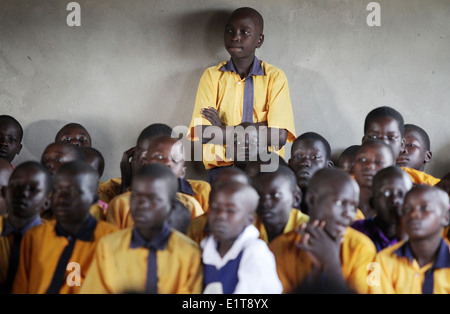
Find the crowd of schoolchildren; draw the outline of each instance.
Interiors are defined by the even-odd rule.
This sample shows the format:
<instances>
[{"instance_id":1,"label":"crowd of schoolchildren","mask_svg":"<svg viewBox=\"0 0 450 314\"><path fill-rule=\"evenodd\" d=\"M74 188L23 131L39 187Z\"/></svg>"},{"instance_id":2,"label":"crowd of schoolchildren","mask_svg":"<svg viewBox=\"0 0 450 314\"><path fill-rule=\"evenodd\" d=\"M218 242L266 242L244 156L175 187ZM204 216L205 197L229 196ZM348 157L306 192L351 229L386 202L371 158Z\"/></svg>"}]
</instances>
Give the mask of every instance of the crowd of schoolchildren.
<instances>
[{"instance_id":1,"label":"crowd of schoolchildren","mask_svg":"<svg viewBox=\"0 0 450 314\"><path fill-rule=\"evenodd\" d=\"M121 177L100 181L105 165L102 153L92 146L93 140L85 126L71 122L55 133L55 141L46 147L40 160L14 164L13 160L20 152L25 134L21 125L15 118L3 113L0 118L0 294L113 294L136 293L185 294L215 293L236 294L323 293L404 293L409 294L450 293L450 248L449 212L450 174L437 178L426 173L425 166L432 158L429 136L420 126L405 123L401 114L392 107L378 107L369 111L365 119L362 141L345 149L336 164L331 160L331 146L325 138L316 132L306 132L296 137L287 79L281 70L255 57L255 51L264 41L262 16L255 10L245 7L233 11L225 27L224 43L231 59L205 71L200 81L190 128L190 139L202 141L204 164L209 176L203 180L186 179L185 152L181 141L172 136L172 128L164 123L153 123L140 132L134 147L124 152L120 167ZM254 147L272 157L269 161L251 153ZM286 142L292 143L289 160L283 159ZM231 145L236 151L231 158L225 154ZM238 126L242 126L242 137L231 131ZM277 165L269 171L264 170L270 161Z\"/></svg>"}]
</instances>

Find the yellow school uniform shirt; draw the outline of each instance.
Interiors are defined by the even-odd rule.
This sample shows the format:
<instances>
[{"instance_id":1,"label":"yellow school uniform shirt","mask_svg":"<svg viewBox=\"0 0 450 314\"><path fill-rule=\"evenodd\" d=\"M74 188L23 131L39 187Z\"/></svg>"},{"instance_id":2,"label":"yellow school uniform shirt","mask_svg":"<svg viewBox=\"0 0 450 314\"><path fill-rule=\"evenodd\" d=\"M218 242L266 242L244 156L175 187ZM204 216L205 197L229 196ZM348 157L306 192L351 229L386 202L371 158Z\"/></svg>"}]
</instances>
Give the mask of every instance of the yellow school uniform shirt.
<instances>
[{"instance_id":1,"label":"yellow school uniform shirt","mask_svg":"<svg viewBox=\"0 0 450 314\"><path fill-rule=\"evenodd\" d=\"M367 277L368 275L367 265L374 260L376 253L376 249L372 241L365 235L351 228L347 228L343 240L340 253L343 277L349 287L358 293L368 293ZM311 270L312 263L306 252L299 249L295 244L300 241L301 237L295 230L288 233L281 235L271 242L269 247L274 254L276 260L278 275L283 285L283 293L290 293L304 282Z\"/></svg>"},{"instance_id":2,"label":"yellow school uniform shirt","mask_svg":"<svg viewBox=\"0 0 450 314\"><path fill-rule=\"evenodd\" d=\"M49 288L63 252L69 244L69 238L58 233L57 220L53 220L32 229L23 236L21 247L20 260L12 291L15 294L46 294ZM117 228L103 221L98 221L91 216L82 231L89 239L76 239L69 262L77 262L80 266L80 273L81 285L84 280L93 259L93 256L99 240L104 236L117 231ZM60 294L75 294L79 292L80 287L76 285L70 286L65 279L68 275L72 273L73 269L66 270L64 276L61 280ZM61 265L66 269L67 265Z\"/></svg>"},{"instance_id":3,"label":"yellow school uniform shirt","mask_svg":"<svg viewBox=\"0 0 450 314\"><path fill-rule=\"evenodd\" d=\"M450 226L448 226L443 230L443 234L442 235L445 240L450 244Z\"/></svg>"},{"instance_id":4,"label":"yellow school uniform shirt","mask_svg":"<svg viewBox=\"0 0 450 314\"><path fill-rule=\"evenodd\" d=\"M189 137L194 140L198 140L193 133L194 127L201 125L212 125L209 121L203 118L200 112L202 108L214 107L218 112L223 125L237 125L242 122L245 79L241 79L239 75L232 71L222 69L230 61L226 61L205 70L199 82L193 114L189 129ZM267 122L267 127L284 129L288 130L287 142L293 142L295 138L295 125L287 78L282 70L261 60L260 62L263 75L253 75L253 122ZM231 165L233 161L225 159L225 150L223 146L219 145L205 144L203 148L203 161L206 169L222 166ZM282 157L284 154L284 148L279 153Z\"/></svg>"},{"instance_id":5,"label":"yellow school uniform shirt","mask_svg":"<svg viewBox=\"0 0 450 314\"><path fill-rule=\"evenodd\" d=\"M435 185L440 182L440 179L434 177L426 173L412 168L402 167L400 168L409 174L412 180L413 184L425 184L434 186Z\"/></svg>"},{"instance_id":6,"label":"yellow school uniform shirt","mask_svg":"<svg viewBox=\"0 0 450 314\"><path fill-rule=\"evenodd\" d=\"M293 208L290 213L288 221L283 231L283 234L287 233L293 230L298 226L309 221L309 216L301 212L300 210ZM263 223L260 218L256 215L255 221L254 224L260 233L260 234L259 238L269 244L269 241L266 229Z\"/></svg>"},{"instance_id":7,"label":"yellow school uniform shirt","mask_svg":"<svg viewBox=\"0 0 450 314\"><path fill-rule=\"evenodd\" d=\"M442 239L438 250L437 257L435 261L421 267L414 258L408 241L404 241L396 244L381 251L377 255L375 261L375 266L379 268L373 271L379 271L378 276L380 285L370 285L370 293L401 294L427 294L431 293L438 294L450 294L450 251L447 243Z\"/></svg>"},{"instance_id":8,"label":"yellow school uniform shirt","mask_svg":"<svg viewBox=\"0 0 450 314\"><path fill-rule=\"evenodd\" d=\"M81 291L83 293L105 294L110 293L142 293L146 290L147 276L149 272L148 266L149 250L144 247L131 248L131 244L134 228L127 228L104 238L100 241L93 262ZM198 245L177 231L173 230L164 248L156 251L157 294L186 294L201 293L202 289L203 273L201 263L201 253Z\"/></svg>"},{"instance_id":9,"label":"yellow school uniform shirt","mask_svg":"<svg viewBox=\"0 0 450 314\"><path fill-rule=\"evenodd\" d=\"M120 178L114 178L100 184L99 185L98 193L99 195L99 199L105 203L109 203L112 199L120 194L121 194L121 187L122 179Z\"/></svg>"},{"instance_id":10,"label":"yellow school uniform shirt","mask_svg":"<svg viewBox=\"0 0 450 314\"><path fill-rule=\"evenodd\" d=\"M207 226L208 222L208 218L206 213L202 215L191 220L191 222L187 231L186 234L188 237L198 244L200 244L202 240L209 236L210 234L209 228Z\"/></svg>"},{"instance_id":11,"label":"yellow school uniform shirt","mask_svg":"<svg viewBox=\"0 0 450 314\"><path fill-rule=\"evenodd\" d=\"M187 180L191 186L193 191L195 195L192 195L200 204L202 208L205 213L209 210L209 196L211 189L211 187L209 183L203 180L197 180L187 179Z\"/></svg>"},{"instance_id":12,"label":"yellow school uniform shirt","mask_svg":"<svg viewBox=\"0 0 450 314\"><path fill-rule=\"evenodd\" d=\"M122 229L134 226L134 221L131 214L130 207L130 200L131 192L126 192L116 197L109 203L107 212L106 213L106 221L112 224L120 229ZM204 212L197 200L193 197L184 193L178 192L176 197L182 204L186 206L191 213L192 218L202 215Z\"/></svg>"}]
</instances>

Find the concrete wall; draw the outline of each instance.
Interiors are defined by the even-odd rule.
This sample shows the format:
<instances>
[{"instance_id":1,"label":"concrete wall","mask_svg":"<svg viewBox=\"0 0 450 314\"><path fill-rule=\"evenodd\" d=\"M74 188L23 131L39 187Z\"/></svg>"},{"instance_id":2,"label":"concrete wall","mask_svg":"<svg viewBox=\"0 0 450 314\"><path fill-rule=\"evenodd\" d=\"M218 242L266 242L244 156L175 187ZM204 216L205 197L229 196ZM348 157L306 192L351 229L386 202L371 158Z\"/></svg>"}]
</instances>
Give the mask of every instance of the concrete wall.
<instances>
[{"instance_id":1,"label":"concrete wall","mask_svg":"<svg viewBox=\"0 0 450 314\"><path fill-rule=\"evenodd\" d=\"M123 151L134 145L139 132L150 123L164 122L172 126L189 124L194 103L197 85L203 70L229 58L223 47L222 30L226 15L239 6L251 6L259 10L265 19L265 42L257 53L258 57L283 69L289 81L297 131L297 135L307 131L316 131L329 139L335 156L347 146L360 143L363 133L363 121L366 114L375 107L383 105L393 106L403 114L406 122L418 124L427 130L431 138L434 159L425 169L437 177L450 170L450 129L448 125L450 114L450 0L381 0L381 26L369 27L366 22L368 0L257 0L249 1L173 0L78 0L81 7L81 27L69 27L66 23L68 0L0 0L0 112L15 116L25 128L24 150L14 161L15 165L27 159L38 159L46 145L50 143L61 126L69 122L78 122L86 126L93 138L93 146L103 151L107 164L103 180L120 175L119 164ZM198 164L190 164L188 177L202 177L204 173Z\"/></svg>"}]
</instances>

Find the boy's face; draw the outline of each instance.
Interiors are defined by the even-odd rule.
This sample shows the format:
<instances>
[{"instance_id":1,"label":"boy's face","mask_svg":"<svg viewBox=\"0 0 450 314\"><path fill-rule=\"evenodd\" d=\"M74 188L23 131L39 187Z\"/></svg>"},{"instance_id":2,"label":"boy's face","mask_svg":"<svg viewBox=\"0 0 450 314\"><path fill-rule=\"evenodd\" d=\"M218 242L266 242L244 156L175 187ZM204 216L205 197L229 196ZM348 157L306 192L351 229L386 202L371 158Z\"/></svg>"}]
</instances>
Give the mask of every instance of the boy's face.
<instances>
[{"instance_id":1,"label":"boy's face","mask_svg":"<svg viewBox=\"0 0 450 314\"><path fill-rule=\"evenodd\" d=\"M314 174L321 169L329 166L329 162L327 158L325 147L321 141L314 139L305 139L295 144L292 148L291 157L288 163L289 167L295 172L299 188L305 188Z\"/></svg>"},{"instance_id":2,"label":"boy's face","mask_svg":"<svg viewBox=\"0 0 450 314\"><path fill-rule=\"evenodd\" d=\"M91 147L91 142L89 134L87 133L85 129L75 126L71 126L63 129L60 134L56 140L56 141L67 142L75 146L80 147Z\"/></svg>"},{"instance_id":3,"label":"boy's face","mask_svg":"<svg viewBox=\"0 0 450 314\"><path fill-rule=\"evenodd\" d=\"M429 190L424 190L420 189L410 193L405 198L402 213L402 221L403 227L411 240L422 239L437 234L441 234L442 228L448 224L448 209L444 203L437 197L435 193Z\"/></svg>"},{"instance_id":4,"label":"boy's face","mask_svg":"<svg viewBox=\"0 0 450 314\"><path fill-rule=\"evenodd\" d=\"M51 200L52 211L57 221L65 223L78 223L83 221L90 210L91 205L94 203L95 198L95 194L92 187L92 178L89 174L83 173L79 173L75 175L71 175L67 173L57 173L55 174Z\"/></svg>"},{"instance_id":5,"label":"boy's face","mask_svg":"<svg viewBox=\"0 0 450 314\"><path fill-rule=\"evenodd\" d=\"M405 138L405 144L404 148L397 159L397 165L402 167L406 167L418 170L423 171L426 162L431 161L431 152L426 150L421 138L417 131L409 129L405 129L404 140Z\"/></svg>"},{"instance_id":6,"label":"boy's face","mask_svg":"<svg viewBox=\"0 0 450 314\"><path fill-rule=\"evenodd\" d=\"M359 202L359 195L358 190L353 181L346 181L344 182L332 182L332 188L320 189L311 195L307 196L307 201L309 205L311 216L311 222L315 219L326 222L325 229L326 231L331 237L336 239L344 234L346 229L353 221Z\"/></svg>"},{"instance_id":7,"label":"boy's face","mask_svg":"<svg viewBox=\"0 0 450 314\"><path fill-rule=\"evenodd\" d=\"M286 224L288 220L292 208L294 204L295 196L288 180L284 176L278 175L265 175L254 185L260 197L257 212L258 216L262 219L263 223L271 225Z\"/></svg>"},{"instance_id":8,"label":"boy's face","mask_svg":"<svg viewBox=\"0 0 450 314\"><path fill-rule=\"evenodd\" d=\"M371 121L365 134L363 138L363 143L369 139L378 139L383 141L391 147L393 151L395 157L399 156L405 144L405 140L401 135L400 128L397 121L390 117L380 117Z\"/></svg>"},{"instance_id":9,"label":"boy's face","mask_svg":"<svg viewBox=\"0 0 450 314\"><path fill-rule=\"evenodd\" d=\"M130 199L130 209L136 228L157 228L162 226L169 216L171 208L171 201L169 195L169 187L166 180L161 179L139 178L132 183L132 191Z\"/></svg>"},{"instance_id":10,"label":"boy's face","mask_svg":"<svg viewBox=\"0 0 450 314\"><path fill-rule=\"evenodd\" d=\"M404 177L397 175L386 177L379 182L374 182L373 201L374 208L377 212L377 216L387 223L395 223L401 215L404 199L406 194L412 186L412 183L407 181Z\"/></svg>"},{"instance_id":11,"label":"boy's face","mask_svg":"<svg viewBox=\"0 0 450 314\"><path fill-rule=\"evenodd\" d=\"M45 150L41 158L41 163L47 168L51 175L54 175L61 166L65 164L75 160L76 158L75 154L67 148L62 146L56 143L48 146Z\"/></svg>"},{"instance_id":12,"label":"boy's face","mask_svg":"<svg viewBox=\"0 0 450 314\"><path fill-rule=\"evenodd\" d=\"M375 176L378 171L387 167L393 165L392 155L386 147L378 146L366 146L358 150L358 151L353 169L353 173L358 184L362 187L371 188L372 186L373 177Z\"/></svg>"},{"instance_id":13,"label":"boy's face","mask_svg":"<svg viewBox=\"0 0 450 314\"><path fill-rule=\"evenodd\" d=\"M233 14L229 19L225 27L224 40L224 44L226 49L232 58L232 59L253 58L255 53L255 50L261 46L264 40L264 36L262 33L262 27L256 18L250 14Z\"/></svg>"},{"instance_id":14,"label":"boy's face","mask_svg":"<svg viewBox=\"0 0 450 314\"><path fill-rule=\"evenodd\" d=\"M157 140L159 141L153 143L148 149L146 159L148 164L155 163L161 163L170 167L173 172L177 178L183 178L185 174L186 169L184 165L184 159L183 152L181 146L181 142L165 141L161 141Z\"/></svg>"},{"instance_id":15,"label":"boy's face","mask_svg":"<svg viewBox=\"0 0 450 314\"><path fill-rule=\"evenodd\" d=\"M10 162L15 158L15 156L19 154L22 148L22 144L20 142L20 130L18 126L12 121L1 121L0 126L0 158L3 158Z\"/></svg>"},{"instance_id":16,"label":"boy's face","mask_svg":"<svg viewBox=\"0 0 450 314\"><path fill-rule=\"evenodd\" d=\"M40 169L28 167L30 168L21 168L15 171L11 177L8 185L5 189L5 198L8 208L8 212L9 214L19 218L28 218L40 214L40 212L45 210L48 206L49 200L46 190L46 174L39 170Z\"/></svg>"},{"instance_id":17,"label":"boy's face","mask_svg":"<svg viewBox=\"0 0 450 314\"><path fill-rule=\"evenodd\" d=\"M245 196L242 192L237 191L233 192L229 190L221 190L219 189L210 194L210 208L208 212L208 224L212 232L218 241L228 241L236 239L246 226L252 223L253 215L248 207L246 207Z\"/></svg>"}]
</instances>

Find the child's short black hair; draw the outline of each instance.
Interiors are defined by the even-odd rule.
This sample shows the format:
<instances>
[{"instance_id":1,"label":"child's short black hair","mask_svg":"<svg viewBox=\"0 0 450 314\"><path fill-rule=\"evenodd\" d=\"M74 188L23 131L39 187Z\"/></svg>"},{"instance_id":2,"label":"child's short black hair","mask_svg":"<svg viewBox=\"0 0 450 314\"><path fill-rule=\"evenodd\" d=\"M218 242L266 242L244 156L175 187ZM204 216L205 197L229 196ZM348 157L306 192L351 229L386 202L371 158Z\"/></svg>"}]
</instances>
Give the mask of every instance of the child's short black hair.
<instances>
[{"instance_id":1,"label":"child's short black hair","mask_svg":"<svg viewBox=\"0 0 450 314\"><path fill-rule=\"evenodd\" d=\"M302 141L303 140L311 139L321 141L326 151L326 157L328 160L331 159L331 147L329 143L324 137L319 134L315 132L306 132L297 137L294 141L291 148L292 151L297 144L297 143Z\"/></svg>"},{"instance_id":2,"label":"child's short black hair","mask_svg":"<svg viewBox=\"0 0 450 314\"><path fill-rule=\"evenodd\" d=\"M160 123L155 123L148 126L144 129L143 129L138 137L137 141L138 143L144 140L144 139L148 139L154 137L163 135L167 135L171 136L172 132L172 128L166 124Z\"/></svg>"},{"instance_id":3,"label":"child's short black hair","mask_svg":"<svg viewBox=\"0 0 450 314\"><path fill-rule=\"evenodd\" d=\"M279 166L275 171L271 172L259 172L255 178L254 183L258 182L261 178L267 175L275 175L284 177L284 179L288 181L292 192L295 192L297 188L297 181L296 176L293 170L287 166L285 165L279 165Z\"/></svg>"},{"instance_id":4,"label":"child's short black hair","mask_svg":"<svg viewBox=\"0 0 450 314\"><path fill-rule=\"evenodd\" d=\"M425 130L418 126L413 124L405 124L404 126L405 130L408 129L412 130L417 132L421 138L423 143L425 146L425 150L430 150L431 148L430 138Z\"/></svg>"},{"instance_id":5,"label":"child's short black hair","mask_svg":"<svg viewBox=\"0 0 450 314\"><path fill-rule=\"evenodd\" d=\"M374 109L366 116L364 124L364 133L365 135L367 131L371 122L375 119L381 117L390 117L397 121L400 131L402 138L404 135L404 120L402 115L396 110L390 107L386 106L382 106Z\"/></svg>"},{"instance_id":6,"label":"child's short black hair","mask_svg":"<svg viewBox=\"0 0 450 314\"><path fill-rule=\"evenodd\" d=\"M15 123L18 126L19 130L19 142L21 142L23 140L24 132L23 128L19 122L13 117L8 115L0 115L0 123L3 121L7 121Z\"/></svg>"},{"instance_id":7,"label":"child's short black hair","mask_svg":"<svg viewBox=\"0 0 450 314\"><path fill-rule=\"evenodd\" d=\"M102 154L98 149L91 147L84 147L79 149L84 153L85 159L87 161L91 164L91 160L96 158L98 160L97 167L98 172L100 177L103 175L105 166L105 160Z\"/></svg>"},{"instance_id":8,"label":"child's short black hair","mask_svg":"<svg viewBox=\"0 0 450 314\"><path fill-rule=\"evenodd\" d=\"M132 181L139 179L147 179L149 178L154 180L158 179L162 179L166 180L169 188L169 196L173 204L176 199L176 195L178 191L178 186L179 182L178 179L169 167L163 164L159 163L151 163L153 164L148 164L144 166L138 171Z\"/></svg>"}]
</instances>

